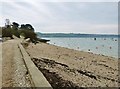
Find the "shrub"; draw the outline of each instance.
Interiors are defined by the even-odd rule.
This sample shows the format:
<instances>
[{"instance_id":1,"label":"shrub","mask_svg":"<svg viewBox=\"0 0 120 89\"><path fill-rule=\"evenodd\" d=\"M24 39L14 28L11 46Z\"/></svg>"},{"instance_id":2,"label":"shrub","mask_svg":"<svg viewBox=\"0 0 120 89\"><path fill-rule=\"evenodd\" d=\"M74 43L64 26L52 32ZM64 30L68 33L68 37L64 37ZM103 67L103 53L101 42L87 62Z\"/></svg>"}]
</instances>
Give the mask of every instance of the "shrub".
<instances>
[{"instance_id":1,"label":"shrub","mask_svg":"<svg viewBox=\"0 0 120 89\"><path fill-rule=\"evenodd\" d=\"M12 39L12 29L10 28L2 28L2 37L11 37Z\"/></svg>"},{"instance_id":2,"label":"shrub","mask_svg":"<svg viewBox=\"0 0 120 89\"><path fill-rule=\"evenodd\" d=\"M13 25L10 25L6 27L3 27L2 32L2 37L11 37L12 39L12 35L14 35L18 37L20 37L20 35L24 37L26 38L24 39L30 38L31 41L34 42L37 40L37 36L35 32L34 31L34 27L33 29L32 25L28 24L24 25L20 25L22 26L19 28L19 24L14 22L13 21Z\"/></svg>"},{"instance_id":3,"label":"shrub","mask_svg":"<svg viewBox=\"0 0 120 89\"><path fill-rule=\"evenodd\" d=\"M25 39L30 38L30 39L33 43L34 40L37 40L37 36L36 33L35 33L32 31L28 30L25 30L21 29L23 30L18 30L18 33L23 35L25 38Z\"/></svg>"}]
</instances>

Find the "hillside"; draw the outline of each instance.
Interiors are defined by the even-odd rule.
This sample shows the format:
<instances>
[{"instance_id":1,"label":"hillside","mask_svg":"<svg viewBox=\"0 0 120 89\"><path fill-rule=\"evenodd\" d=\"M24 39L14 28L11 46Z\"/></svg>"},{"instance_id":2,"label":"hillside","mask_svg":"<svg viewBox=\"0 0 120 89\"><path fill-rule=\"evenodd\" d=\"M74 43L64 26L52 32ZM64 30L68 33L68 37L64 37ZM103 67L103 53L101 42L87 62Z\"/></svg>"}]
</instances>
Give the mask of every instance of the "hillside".
<instances>
[{"instance_id":1,"label":"hillside","mask_svg":"<svg viewBox=\"0 0 120 89\"><path fill-rule=\"evenodd\" d=\"M87 34L73 33L43 33L37 32L37 35L40 37L118 37L118 35L114 35L100 34ZM120 35L119 36L120 38Z\"/></svg>"}]
</instances>

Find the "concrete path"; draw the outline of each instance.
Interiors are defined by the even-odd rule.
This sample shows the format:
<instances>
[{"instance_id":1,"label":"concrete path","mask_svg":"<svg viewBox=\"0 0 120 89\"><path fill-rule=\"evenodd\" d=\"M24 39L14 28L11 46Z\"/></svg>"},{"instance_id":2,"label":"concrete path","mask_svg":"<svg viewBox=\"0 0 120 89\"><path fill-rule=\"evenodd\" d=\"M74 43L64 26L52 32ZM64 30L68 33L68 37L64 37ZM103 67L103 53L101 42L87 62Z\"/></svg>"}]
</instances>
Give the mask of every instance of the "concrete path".
<instances>
[{"instance_id":1,"label":"concrete path","mask_svg":"<svg viewBox=\"0 0 120 89\"><path fill-rule=\"evenodd\" d=\"M2 44L2 58L3 56L2 61L3 59L2 64L2 87L31 87L30 81L28 76L30 75L27 74L27 70L24 64L24 62L22 58L22 56L18 47L18 43L21 41L14 40L10 40L5 42Z\"/></svg>"},{"instance_id":2,"label":"concrete path","mask_svg":"<svg viewBox=\"0 0 120 89\"><path fill-rule=\"evenodd\" d=\"M0 41L0 89L2 88L2 46Z\"/></svg>"},{"instance_id":3,"label":"concrete path","mask_svg":"<svg viewBox=\"0 0 120 89\"><path fill-rule=\"evenodd\" d=\"M10 40L2 43L2 71L1 70L2 74L1 73L2 77L2 87L30 87L28 88L32 87L36 87L43 88L52 89L51 85L49 83L42 73L42 72L38 70L38 69L32 61L30 57L24 48L21 44L21 40L17 39L18 40Z\"/></svg>"},{"instance_id":4,"label":"concrete path","mask_svg":"<svg viewBox=\"0 0 120 89\"><path fill-rule=\"evenodd\" d=\"M13 52L14 54L13 50L14 44L12 43L6 42L2 44L2 87L12 87L13 82L12 84L13 67L12 68L13 61L13 54L14 56Z\"/></svg>"}]
</instances>

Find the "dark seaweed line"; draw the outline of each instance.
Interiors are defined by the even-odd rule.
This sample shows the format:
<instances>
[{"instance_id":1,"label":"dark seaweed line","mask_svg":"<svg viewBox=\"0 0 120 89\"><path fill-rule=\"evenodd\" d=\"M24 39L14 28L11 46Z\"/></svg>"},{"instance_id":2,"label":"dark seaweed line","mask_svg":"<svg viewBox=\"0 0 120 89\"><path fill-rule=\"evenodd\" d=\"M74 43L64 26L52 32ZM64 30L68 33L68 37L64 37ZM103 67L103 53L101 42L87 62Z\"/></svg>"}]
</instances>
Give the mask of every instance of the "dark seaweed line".
<instances>
[{"instance_id":1,"label":"dark seaweed line","mask_svg":"<svg viewBox=\"0 0 120 89\"><path fill-rule=\"evenodd\" d=\"M97 78L101 78L113 81L118 82L117 80L105 77L99 75L95 75L91 72L90 71L82 70L70 69L68 65L56 62L53 60L52 60L45 58L38 59L36 58L32 58L40 61L41 61L48 64L49 63L52 65L58 64L65 67L65 68L71 72L75 72L76 71L81 74L91 78L97 80Z\"/></svg>"},{"instance_id":2,"label":"dark seaweed line","mask_svg":"<svg viewBox=\"0 0 120 89\"><path fill-rule=\"evenodd\" d=\"M94 75L90 74L90 72L88 73L87 71L77 70L78 72L79 73L89 77L94 79L97 80L97 77Z\"/></svg>"},{"instance_id":3,"label":"dark seaweed line","mask_svg":"<svg viewBox=\"0 0 120 89\"><path fill-rule=\"evenodd\" d=\"M101 75L96 75L96 76L92 74L92 72L87 71L77 70L78 72L79 73L94 79L97 80L97 76L99 78L101 78L113 81L118 82L117 80L105 77L99 76ZM62 66L67 67L67 69L74 71L72 70L74 69L70 69L67 65L60 63L54 61L55 64L58 64ZM52 61L53 63L53 60L45 59L47 58L43 58L41 59ZM108 67L107 65L106 67Z\"/></svg>"},{"instance_id":4,"label":"dark seaweed line","mask_svg":"<svg viewBox=\"0 0 120 89\"><path fill-rule=\"evenodd\" d=\"M99 64L101 63L97 64L98 65L100 65L110 69L115 71L119 71L117 69L113 69L113 68L107 65L103 64Z\"/></svg>"},{"instance_id":5,"label":"dark seaweed line","mask_svg":"<svg viewBox=\"0 0 120 89\"><path fill-rule=\"evenodd\" d=\"M53 88L54 89L85 89L87 88L83 88L78 86L70 81L64 80L55 72L52 72L47 69L44 68L37 64L36 59L33 60L33 61L35 64L44 75L50 83ZM43 63L43 60L42 61Z\"/></svg>"}]
</instances>

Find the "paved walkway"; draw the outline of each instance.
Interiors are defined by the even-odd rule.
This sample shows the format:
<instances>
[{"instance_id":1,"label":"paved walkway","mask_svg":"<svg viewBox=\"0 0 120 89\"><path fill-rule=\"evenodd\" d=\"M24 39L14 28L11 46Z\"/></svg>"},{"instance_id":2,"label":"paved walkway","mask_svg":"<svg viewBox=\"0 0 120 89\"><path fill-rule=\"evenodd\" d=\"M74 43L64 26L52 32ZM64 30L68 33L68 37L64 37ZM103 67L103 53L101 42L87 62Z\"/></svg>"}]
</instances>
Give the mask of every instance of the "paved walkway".
<instances>
[{"instance_id":1,"label":"paved walkway","mask_svg":"<svg viewBox=\"0 0 120 89\"><path fill-rule=\"evenodd\" d=\"M25 66L23 61L22 56L18 47L18 45L19 41L14 40L10 40L5 42L2 44L2 58L3 56L2 61L2 87L31 87L30 81L28 77L29 75L27 74L27 70Z\"/></svg>"},{"instance_id":2,"label":"paved walkway","mask_svg":"<svg viewBox=\"0 0 120 89\"><path fill-rule=\"evenodd\" d=\"M0 41L0 89L2 86L2 46Z\"/></svg>"}]
</instances>

